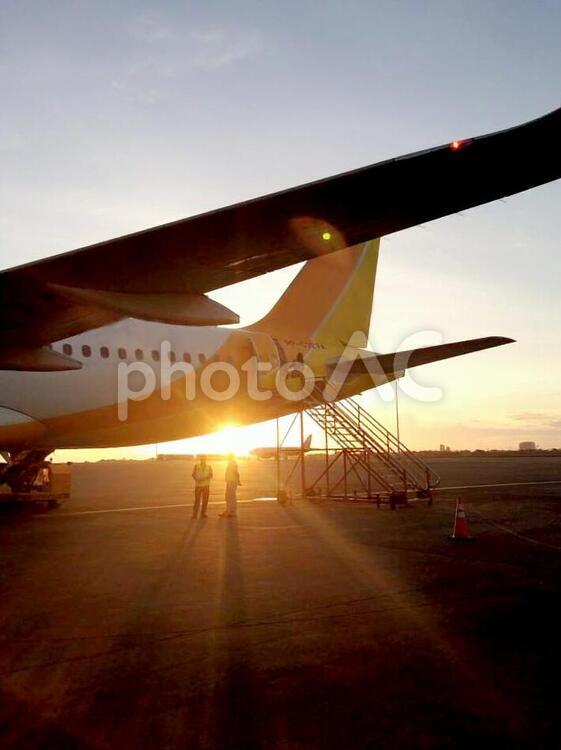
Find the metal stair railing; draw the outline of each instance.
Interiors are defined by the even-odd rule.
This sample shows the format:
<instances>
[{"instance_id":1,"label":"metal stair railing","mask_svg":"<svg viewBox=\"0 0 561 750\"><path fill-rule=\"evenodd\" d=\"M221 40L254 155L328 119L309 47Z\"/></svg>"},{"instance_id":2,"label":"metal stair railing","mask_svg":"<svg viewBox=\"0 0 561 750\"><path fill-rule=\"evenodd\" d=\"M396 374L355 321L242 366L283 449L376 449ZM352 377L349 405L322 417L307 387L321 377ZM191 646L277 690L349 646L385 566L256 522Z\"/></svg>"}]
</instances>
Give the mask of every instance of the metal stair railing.
<instances>
[{"instance_id":1,"label":"metal stair railing","mask_svg":"<svg viewBox=\"0 0 561 750\"><path fill-rule=\"evenodd\" d=\"M353 453L358 462L369 473L374 474L374 478L388 491L400 491L404 489L406 484L408 489L416 489L417 485L412 481L408 475L404 476L403 468L391 458L389 454L374 440L363 431L358 428L341 408L337 408L332 404L326 404L328 418L323 417L321 409L309 411L310 416L321 426L326 428L329 434L339 447ZM368 453L379 461L378 470L374 468L366 456L361 456L360 453Z\"/></svg>"},{"instance_id":2,"label":"metal stair railing","mask_svg":"<svg viewBox=\"0 0 561 750\"><path fill-rule=\"evenodd\" d=\"M440 482L440 476L415 454L391 432L386 428L367 411L354 400L350 397L347 401L352 408L356 409L358 419L361 423L365 423L372 432L382 434L390 448L402 458L405 457L410 464L415 467L419 475L428 478L430 487L436 487Z\"/></svg>"},{"instance_id":3,"label":"metal stair railing","mask_svg":"<svg viewBox=\"0 0 561 750\"><path fill-rule=\"evenodd\" d=\"M316 387L308 399L308 413L318 426L325 430L340 448L352 454L356 462L385 490L389 492L416 490L429 490L438 485L440 478L432 469L414 454L392 433L355 401L351 398L337 402L324 402L320 390ZM376 458L377 469L372 466L371 457Z\"/></svg>"},{"instance_id":4,"label":"metal stair railing","mask_svg":"<svg viewBox=\"0 0 561 750\"><path fill-rule=\"evenodd\" d=\"M393 478L389 478L374 467L371 463L367 454L372 453L368 449L361 446L357 447L355 439L351 432L342 428L341 424L335 429L327 425L321 409L315 407L308 410L309 415L323 430L325 428L341 449L353 455L354 461L385 491L389 493L396 491Z\"/></svg>"},{"instance_id":5,"label":"metal stair railing","mask_svg":"<svg viewBox=\"0 0 561 750\"><path fill-rule=\"evenodd\" d=\"M324 405L327 412L327 416L323 415L321 408L316 411L322 426L327 428L330 433L342 447L356 454L357 453L368 451L372 453L377 452L376 448L368 438L363 434L359 433L350 422L346 416L340 413L333 413L332 405ZM381 457L383 462L386 457L382 451ZM392 473L393 466L389 465L390 473ZM316 413L312 417L316 417Z\"/></svg>"},{"instance_id":6,"label":"metal stair railing","mask_svg":"<svg viewBox=\"0 0 561 750\"><path fill-rule=\"evenodd\" d=\"M398 462L399 466L405 469L416 485L424 485L426 489L437 486L441 478L426 464L420 459L402 442L354 400L350 398L342 402L339 402L336 407L345 411L352 421L356 420L357 424L362 427L365 433L373 438L377 443L381 443L385 448L385 455Z\"/></svg>"}]
</instances>

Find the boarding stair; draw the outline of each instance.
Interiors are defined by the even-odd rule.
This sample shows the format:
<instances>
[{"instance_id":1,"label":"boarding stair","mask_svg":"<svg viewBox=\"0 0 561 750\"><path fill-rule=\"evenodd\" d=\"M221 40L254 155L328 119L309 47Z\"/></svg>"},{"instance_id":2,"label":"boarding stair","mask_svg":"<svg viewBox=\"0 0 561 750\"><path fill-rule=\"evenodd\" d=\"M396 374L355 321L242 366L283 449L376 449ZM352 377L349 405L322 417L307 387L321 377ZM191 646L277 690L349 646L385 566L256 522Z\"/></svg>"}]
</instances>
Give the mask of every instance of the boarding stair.
<instances>
[{"instance_id":1,"label":"boarding stair","mask_svg":"<svg viewBox=\"0 0 561 750\"><path fill-rule=\"evenodd\" d=\"M326 468L313 483L307 487L307 494L314 495L322 485L326 487L326 495L333 497L347 497L375 499L378 503L387 502L393 507L398 504L406 504L413 498L432 501L431 491L439 484L440 478L436 473L354 399L350 398L340 401L324 401L320 386L316 387L307 399L306 412L336 447L335 455L326 455ZM343 464L343 471L336 483L330 485L330 472L338 461ZM360 487L349 493L348 485L351 478L355 478L354 485Z\"/></svg>"}]
</instances>

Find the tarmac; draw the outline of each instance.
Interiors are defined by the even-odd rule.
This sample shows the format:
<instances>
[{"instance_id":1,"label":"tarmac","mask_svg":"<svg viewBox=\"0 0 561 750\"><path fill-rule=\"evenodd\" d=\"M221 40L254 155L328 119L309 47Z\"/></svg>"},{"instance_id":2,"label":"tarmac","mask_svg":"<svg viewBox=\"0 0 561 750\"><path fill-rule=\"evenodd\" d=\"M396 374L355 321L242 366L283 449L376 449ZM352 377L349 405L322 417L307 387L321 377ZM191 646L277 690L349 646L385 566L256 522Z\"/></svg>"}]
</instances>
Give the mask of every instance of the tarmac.
<instances>
[{"instance_id":1,"label":"tarmac","mask_svg":"<svg viewBox=\"0 0 561 750\"><path fill-rule=\"evenodd\" d=\"M444 485L469 488L439 493L432 507L421 504L394 512L363 503L299 500L285 507L268 498L274 479L274 461L243 462L238 519L220 520L223 487L218 466L207 519L192 521L190 466L187 462L103 463L73 466L73 497L62 509L45 512L0 512L0 747L21 749L112 748L424 748L558 748L561 744L558 703L561 656L561 459L484 458L433 460ZM455 497L462 494L474 543L449 542Z\"/></svg>"}]
</instances>

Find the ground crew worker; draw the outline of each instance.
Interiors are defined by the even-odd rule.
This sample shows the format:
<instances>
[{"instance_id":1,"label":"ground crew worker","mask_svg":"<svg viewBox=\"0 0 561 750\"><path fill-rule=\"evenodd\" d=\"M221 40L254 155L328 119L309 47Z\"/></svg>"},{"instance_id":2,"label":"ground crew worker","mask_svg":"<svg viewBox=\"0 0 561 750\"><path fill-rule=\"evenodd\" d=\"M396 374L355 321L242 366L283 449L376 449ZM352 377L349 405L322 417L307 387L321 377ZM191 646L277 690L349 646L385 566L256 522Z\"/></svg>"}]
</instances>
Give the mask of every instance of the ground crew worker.
<instances>
[{"instance_id":1,"label":"ground crew worker","mask_svg":"<svg viewBox=\"0 0 561 750\"><path fill-rule=\"evenodd\" d=\"M229 454L225 473L226 487L226 493L225 497L226 501L226 510L219 515L222 517L235 517L237 510L237 489L241 484L239 470L233 454Z\"/></svg>"},{"instance_id":2,"label":"ground crew worker","mask_svg":"<svg viewBox=\"0 0 561 750\"><path fill-rule=\"evenodd\" d=\"M40 464L40 467L33 483L34 487L40 490L46 490L50 484L51 476L51 463L45 461Z\"/></svg>"},{"instance_id":3,"label":"ground crew worker","mask_svg":"<svg viewBox=\"0 0 561 750\"><path fill-rule=\"evenodd\" d=\"M192 476L195 481L195 502L192 517L197 519L202 500L201 518L206 518L209 495L210 480L212 479L213 475L212 467L206 463L206 456L201 455L198 460L193 469Z\"/></svg>"}]
</instances>

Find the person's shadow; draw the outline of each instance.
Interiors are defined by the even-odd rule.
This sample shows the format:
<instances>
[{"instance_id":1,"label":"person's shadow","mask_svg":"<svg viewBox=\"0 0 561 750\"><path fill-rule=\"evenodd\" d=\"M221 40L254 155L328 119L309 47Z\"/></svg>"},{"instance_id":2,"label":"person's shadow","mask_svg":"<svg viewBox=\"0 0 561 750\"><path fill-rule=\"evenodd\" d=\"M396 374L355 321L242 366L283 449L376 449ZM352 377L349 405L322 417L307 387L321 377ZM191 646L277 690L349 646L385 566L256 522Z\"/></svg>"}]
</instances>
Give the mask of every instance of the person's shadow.
<instances>
[{"instance_id":1,"label":"person's shadow","mask_svg":"<svg viewBox=\"0 0 561 750\"><path fill-rule=\"evenodd\" d=\"M237 519L232 517L223 526L223 573L220 614L223 627L216 640L217 656L217 669L214 699L215 724L213 734L213 746L250 749L262 747L261 733L258 720L260 714L258 689L252 663L251 643L252 633L242 625L247 619L247 612L244 583L243 558L241 549Z\"/></svg>"}]
</instances>

